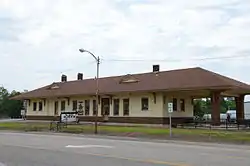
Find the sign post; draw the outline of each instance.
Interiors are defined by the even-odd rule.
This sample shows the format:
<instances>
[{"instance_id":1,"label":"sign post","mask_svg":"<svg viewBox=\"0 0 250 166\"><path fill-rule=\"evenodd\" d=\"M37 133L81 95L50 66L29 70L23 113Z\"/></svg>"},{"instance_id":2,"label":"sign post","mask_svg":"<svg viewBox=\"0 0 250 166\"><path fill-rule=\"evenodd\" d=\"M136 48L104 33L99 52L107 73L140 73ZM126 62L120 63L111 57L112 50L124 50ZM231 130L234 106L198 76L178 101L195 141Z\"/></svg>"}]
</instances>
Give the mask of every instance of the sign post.
<instances>
[{"instance_id":1,"label":"sign post","mask_svg":"<svg viewBox=\"0 0 250 166\"><path fill-rule=\"evenodd\" d=\"M173 103L168 103L168 107L169 119L169 133L171 138L172 136L172 121L171 123L172 118L171 115L173 111Z\"/></svg>"}]
</instances>

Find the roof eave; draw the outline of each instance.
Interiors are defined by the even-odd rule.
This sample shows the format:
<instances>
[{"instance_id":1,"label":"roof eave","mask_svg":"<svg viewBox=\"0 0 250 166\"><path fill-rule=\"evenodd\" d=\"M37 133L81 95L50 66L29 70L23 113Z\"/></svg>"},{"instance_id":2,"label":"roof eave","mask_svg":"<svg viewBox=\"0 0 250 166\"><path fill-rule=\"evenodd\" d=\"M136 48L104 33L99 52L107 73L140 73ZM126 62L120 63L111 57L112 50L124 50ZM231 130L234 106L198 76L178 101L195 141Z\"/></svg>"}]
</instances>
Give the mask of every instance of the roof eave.
<instances>
[{"instance_id":1,"label":"roof eave","mask_svg":"<svg viewBox=\"0 0 250 166\"><path fill-rule=\"evenodd\" d=\"M185 91L202 90L228 90L232 88L233 87L225 86L212 86L208 87L201 87L183 88L176 88L164 89L160 89L142 90L135 90L131 91L124 90L126 91L119 91L101 92L98 94L102 95L106 95L108 94L113 95L119 93L134 93L139 92L137 93L152 92L168 92ZM39 98L48 98L61 97L65 97L65 96L69 97L84 96L82 95L89 96L95 95L95 93L81 94L72 94L68 93L70 94L56 95L55 96L47 95L40 96L34 95L35 96L29 95L30 96L22 95L23 94L16 96L12 97L11 100L23 100Z\"/></svg>"}]
</instances>

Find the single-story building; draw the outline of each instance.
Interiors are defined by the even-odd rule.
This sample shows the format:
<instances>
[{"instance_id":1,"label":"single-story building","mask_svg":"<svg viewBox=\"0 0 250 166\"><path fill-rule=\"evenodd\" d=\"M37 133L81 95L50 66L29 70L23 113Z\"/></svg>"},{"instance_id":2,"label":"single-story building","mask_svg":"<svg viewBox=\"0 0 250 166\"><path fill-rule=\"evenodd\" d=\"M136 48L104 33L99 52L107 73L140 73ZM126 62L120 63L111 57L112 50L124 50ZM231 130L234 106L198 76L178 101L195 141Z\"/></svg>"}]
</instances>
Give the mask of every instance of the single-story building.
<instances>
[{"instance_id":1,"label":"single-story building","mask_svg":"<svg viewBox=\"0 0 250 166\"><path fill-rule=\"evenodd\" d=\"M81 121L94 121L96 112L98 112L99 121L103 119L102 115L109 115L109 122L136 123L140 123L167 124L169 120L168 110L167 106L169 102L173 103L172 121L175 123L187 121L193 118L193 99L198 98L211 97L212 101L212 120L215 124L220 122L220 98L223 96L230 96L235 98L237 107L237 117L239 120L244 118L244 96L250 93L250 85L241 82L221 75L201 68L191 68L167 71L159 71L159 65L153 65L153 71L146 73L121 75L121 76L104 77L99 79L99 97L96 99L96 78L84 79L82 73L78 73L76 80L68 81L66 75L62 75L61 82L55 82L51 84L19 95L11 98L17 100L25 100L27 103L27 119L34 120L51 120L59 117L61 111L79 111L79 117ZM98 100L98 108L96 103Z\"/></svg>"}]
</instances>

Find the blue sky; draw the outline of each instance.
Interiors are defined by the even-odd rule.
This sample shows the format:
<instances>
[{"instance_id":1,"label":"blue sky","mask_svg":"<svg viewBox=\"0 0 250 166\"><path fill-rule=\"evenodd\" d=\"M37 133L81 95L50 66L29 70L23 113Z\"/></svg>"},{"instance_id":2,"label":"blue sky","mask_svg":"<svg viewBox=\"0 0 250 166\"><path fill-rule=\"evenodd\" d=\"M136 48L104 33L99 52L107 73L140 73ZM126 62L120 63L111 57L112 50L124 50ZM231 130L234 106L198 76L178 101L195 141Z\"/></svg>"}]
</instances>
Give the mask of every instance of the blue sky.
<instances>
[{"instance_id":1,"label":"blue sky","mask_svg":"<svg viewBox=\"0 0 250 166\"><path fill-rule=\"evenodd\" d=\"M52 0L0 0L0 66L1 84L10 89L22 90L26 89L30 90L59 80L62 73L67 75L69 80L75 80L78 72L83 72L85 78L95 77L95 63L90 55L80 53L78 49L82 47L91 51L102 58L101 69L101 76L117 75L131 73L147 72L152 70L152 65L156 63L160 64L162 70L166 70L199 66L245 82L250 84L250 79L248 75L250 55L250 0L244 0L138 0ZM243 56L237 58L200 61L192 61L187 59L200 58L222 57L224 56ZM109 59L143 59L143 62L119 62L109 61ZM153 62L149 59L170 59L184 59L178 62L168 61Z\"/></svg>"}]
</instances>

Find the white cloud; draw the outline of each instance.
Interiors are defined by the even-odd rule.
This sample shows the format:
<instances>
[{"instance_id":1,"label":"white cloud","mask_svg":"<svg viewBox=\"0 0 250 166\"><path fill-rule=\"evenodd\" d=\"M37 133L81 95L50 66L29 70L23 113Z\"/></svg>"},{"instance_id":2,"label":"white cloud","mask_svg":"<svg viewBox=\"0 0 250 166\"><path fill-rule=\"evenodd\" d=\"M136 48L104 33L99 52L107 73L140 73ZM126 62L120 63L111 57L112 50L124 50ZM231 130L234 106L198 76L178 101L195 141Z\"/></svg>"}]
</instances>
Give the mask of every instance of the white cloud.
<instances>
[{"instance_id":1,"label":"white cloud","mask_svg":"<svg viewBox=\"0 0 250 166\"><path fill-rule=\"evenodd\" d=\"M249 28L250 20L250 2L246 0L177 0L173 1L167 0L150 0L146 1L128 0L57 0L2 0L0 4L0 24L5 18L5 27L0 34L8 31L15 40L7 40L0 35L0 47L2 51L0 64L2 69L9 69L0 71L5 85L12 89L30 89L59 80L62 72L68 74L70 79L75 79L77 72L83 72L85 77L93 77L95 73L95 67L92 57L78 52L79 47L83 47L92 51L104 59L101 65L101 75L112 75L150 71L153 63L159 63L162 70L195 66L204 67L250 82L250 79L245 77L246 71L250 66L244 63L244 59L203 61L158 62L154 61L136 62L117 62L105 61L105 59L185 59L192 57L207 57L245 55L249 53L250 32Z\"/></svg>"}]
</instances>

